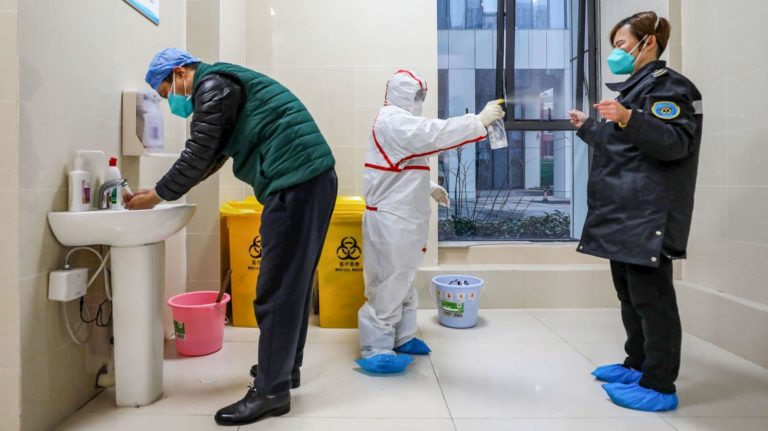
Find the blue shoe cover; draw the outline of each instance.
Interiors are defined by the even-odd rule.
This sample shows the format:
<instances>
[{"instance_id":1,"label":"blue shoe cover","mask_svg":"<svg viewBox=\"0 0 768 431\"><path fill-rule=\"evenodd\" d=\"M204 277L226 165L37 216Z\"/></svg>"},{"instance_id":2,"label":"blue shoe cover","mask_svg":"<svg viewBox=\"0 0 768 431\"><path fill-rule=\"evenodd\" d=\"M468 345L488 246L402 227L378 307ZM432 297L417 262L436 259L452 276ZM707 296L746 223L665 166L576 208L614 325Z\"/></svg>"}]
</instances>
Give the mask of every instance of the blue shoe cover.
<instances>
[{"instance_id":1,"label":"blue shoe cover","mask_svg":"<svg viewBox=\"0 0 768 431\"><path fill-rule=\"evenodd\" d=\"M403 372L413 360L410 356L406 355L380 354L367 358L356 359L356 362L362 369L371 373L380 374L391 374Z\"/></svg>"},{"instance_id":2,"label":"blue shoe cover","mask_svg":"<svg viewBox=\"0 0 768 431\"><path fill-rule=\"evenodd\" d=\"M394 349L396 352L401 353L416 355L428 355L432 350L427 346L425 342L417 338L414 338L406 343Z\"/></svg>"},{"instance_id":3,"label":"blue shoe cover","mask_svg":"<svg viewBox=\"0 0 768 431\"><path fill-rule=\"evenodd\" d=\"M645 388L636 383L631 384L613 383L603 384L604 389L615 404L630 409L648 412L658 412L675 410L678 405L678 398L676 394L664 394L651 389Z\"/></svg>"},{"instance_id":4,"label":"blue shoe cover","mask_svg":"<svg viewBox=\"0 0 768 431\"><path fill-rule=\"evenodd\" d=\"M642 377L642 373L634 369L627 368L620 364L615 364L611 365L600 366L591 373L598 380L610 383L623 383L625 384L638 383Z\"/></svg>"}]
</instances>

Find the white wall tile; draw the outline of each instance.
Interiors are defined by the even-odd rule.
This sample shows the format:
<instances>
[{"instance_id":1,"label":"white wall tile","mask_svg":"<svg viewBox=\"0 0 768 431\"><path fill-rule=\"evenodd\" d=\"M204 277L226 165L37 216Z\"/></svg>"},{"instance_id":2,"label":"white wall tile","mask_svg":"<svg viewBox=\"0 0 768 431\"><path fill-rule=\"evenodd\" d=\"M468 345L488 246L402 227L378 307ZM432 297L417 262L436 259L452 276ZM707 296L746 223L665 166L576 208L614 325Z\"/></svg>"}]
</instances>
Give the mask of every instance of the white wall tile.
<instances>
[{"instance_id":1,"label":"white wall tile","mask_svg":"<svg viewBox=\"0 0 768 431\"><path fill-rule=\"evenodd\" d=\"M355 117L355 80L356 72L354 67L307 67L303 68L287 68L280 71L278 78L282 84L289 88L307 107L327 141L333 147L354 145L355 131L351 124Z\"/></svg>"},{"instance_id":2,"label":"white wall tile","mask_svg":"<svg viewBox=\"0 0 768 431\"><path fill-rule=\"evenodd\" d=\"M274 21L274 27L312 27L319 28L349 26L357 17L359 0L325 0L321 2L308 2L300 0L267 1L270 7L270 15Z\"/></svg>"},{"instance_id":3,"label":"white wall tile","mask_svg":"<svg viewBox=\"0 0 768 431\"><path fill-rule=\"evenodd\" d=\"M722 186L726 185L731 147L730 143L726 143L726 135L723 133L706 133L706 127L702 139L699 162L699 168L697 184L709 186Z\"/></svg>"},{"instance_id":4,"label":"white wall tile","mask_svg":"<svg viewBox=\"0 0 768 431\"><path fill-rule=\"evenodd\" d=\"M758 215L768 214L768 187L743 187L731 186L728 192L728 238L737 241L759 244L768 246L768 225L763 217ZM764 269L765 270L768 275L768 269Z\"/></svg>"},{"instance_id":5,"label":"white wall tile","mask_svg":"<svg viewBox=\"0 0 768 431\"><path fill-rule=\"evenodd\" d=\"M763 123L761 112L764 100L768 99L768 82L765 78L768 72L768 68L730 75L727 80L726 86L727 92L727 103L726 101L728 121L727 125L729 130L739 130L753 128Z\"/></svg>"},{"instance_id":6,"label":"white wall tile","mask_svg":"<svg viewBox=\"0 0 768 431\"><path fill-rule=\"evenodd\" d=\"M19 291L20 310L28 311L19 314L22 377L21 394L24 429L50 429L92 397L95 372L90 365L101 363L107 350L105 336L95 337L94 344L87 349L73 345L64 329L58 304L47 301L47 272L61 266L64 250L53 237L46 220L47 211L66 209L66 165L71 161L74 149L99 149L110 155L117 155L119 150L121 94L124 88L145 88L144 77L149 60L161 48L185 45L186 0L166 0L161 3L162 26L155 26L123 2L20 2L18 11L19 81L19 178L21 190L18 194L19 212L19 276L24 278ZM183 120L172 120L165 105L167 137L174 137L174 143L165 147L177 149L185 131L178 132ZM0 23L0 32L9 29L7 25Z\"/></svg>"},{"instance_id":7,"label":"white wall tile","mask_svg":"<svg viewBox=\"0 0 768 431\"><path fill-rule=\"evenodd\" d=\"M0 269L2 269L2 273L0 273L0 284L8 286L9 289L15 289L18 277L19 265L18 249L19 231L19 214L18 210L19 198L18 190L9 191L0 191L0 208L4 208L5 213L0 221L0 238L4 238L0 246Z\"/></svg>"},{"instance_id":8,"label":"white wall tile","mask_svg":"<svg viewBox=\"0 0 768 431\"><path fill-rule=\"evenodd\" d=\"M724 292L762 304L768 304L768 289L764 288L766 282L765 278L766 274L765 265L768 260L768 246L731 241L728 247L728 255L725 269L727 282L722 287ZM718 269L722 269L722 263L718 264Z\"/></svg>"},{"instance_id":9,"label":"white wall tile","mask_svg":"<svg viewBox=\"0 0 768 431\"><path fill-rule=\"evenodd\" d=\"M0 353L0 369L20 369L21 365L20 332L19 290L17 282L2 282L3 287L0 287L0 338L4 343L3 349Z\"/></svg>"},{"instance_id":10,"label":"white wall tile","mask_svg":"<svg viewBox=\"0 0 768 431\"><path fill-rule=\"evenodd\" d=\"M277 40L275 36L275 30L271 28L263 28L251 27L250 23L247 29L246 50L246 64L250 67L260 72L269 74L266 69L274 67L277 63L276 53L277 51ZM249 9L251 6L251 2L249 2ZM262 2L253 2L257 4Z\"/></svg>"},{"instance_id":11,"label":"white wall tile","mask_svg":"<svg viewBox=\"0 0 768 431\"><path fill-rule=\"evenodd\" d=\"M688 258L684 266L684 280L699 285L705 286L715 290L723 290L727 284L727 273L724 268L725 264L728 260L728 240L716 239L694 236L689 240ZM697 235L696 230L693 235Z\"/></svg>"},{"instance_id":12,"label":"white wall tile","mask_svg":"<svg viewBox=\"0 0 768 431\"><path fill-rule=\"evenodd\" d=\"M4 65L0 72L0 100L16 100L18 93L18 80L17 45L17 13L13 11L0 11L0 60Z\"/></svg>"},{"instance_id":13,"label":"white wall tile","mask_svg":"<svg viewBox=\"0 0 768 431\"><path fill-rule=\"evenodd\" d=\"M270 29L276 24L277 18L273 6L273 2L264 0L255 1L249 0L246 5L247 29L250 36L250 30L258 28L266 28ZM272 14L273 10L275 13L274 17Z\"/></svg>"},{"instance_id":14,"label":"white wall tile","mask_svg":"<svg viewBox=\"0 0 768 431\"><path fill-rule=\"evenodd\" d=\"M214 234L219 232L219 215L220 211L219 204L219 200L220 188L215 188L210 188L203 192L197 191L193 191L188 194L187 200L188 202L197 204L197 208L193 217L186 227L189 234Z\"/></svg>"},{"instance_id":15,"label":"white wall tile","mask_svg":"<svg viewBox=\"0 0 768 431\"><path fill-rule=\"evenodd\" d=\"M27 278L60 267L63 262L65 251L55 238L48 225L47 218L47 213L56 210L66 210L67 189L53 190L39 189L41 190L22 190L20 194L19 237L19 278ZM24 319L31 319L32 315L23 315Z\"/></svg>"},{"instance_id":16,"label":"white wall tile","mask_svg":"<svg viewBox=\"0 0 768 431\"><path fill-rule=\"evenodd\" d=\"M699 186L696 192L695 199L694 214L692 224L692 229L698 236L716 239L725 239L728 233L727 227L729 224L728 194L729 192L728 188L722 187Z\"/></svg>"},{"instance_id":17,"label":"white wall tile","mask_svg":"<svg viewBox=\"0 0 768 431\"><path fill-rule=\"evenodd\" d=\"M768 171L765 167L765 162L768 158L768 146L765 145L768 134L768 128L755 128L731 132L726 135L727 143L727 150L723 156L726 160L728 185L737 186L768 186Z\"/></svg>"},{"instance_id":18,"label":"white wall tile","mask_svg":"<svg viewBox=\"0 0 768 431\"><path fill-rule=\"evenodd\" d=\"M339 187L356 188L356 186L359 181L357 177L359 170L357 167L357 147L333 147L334 156L337 162L336 169L339 183Z\"/></svg>"},{"instance_id":19,"label":"white wall tile","mask_svg":"<svg viewBox=\"0 0 768 431\"><path fill-rule=\"evenodd\" d=\"M228 186L221 186L219 194L219 200L220 204L222 204L231 201L239 201L244 199L247 195L245 192L245 188L241 186L234 186L236 187Z\"/></svg>"},{"instance_id":20,"label":"white wall tile","mask_svg":"<svg viewBox=\"0 0 768 431\"><path fill-rule=\"evenodd\" d=\"M188 280L195 281L218 280L220 276L220 234L189 234L187 239L188 249Z\"/></svg>"},{"instance_id":21,"label":"white wall tile","mask_svg":"<svg viewBox=\"0 0 768 431\"><path fill-rule=\"evenodd\" d=\"M0 0L0 11L9 12L18 10L17 9L18 4L17 6L18 1L16 0Z\"/></svg>"},{"instance_id":22,"label":"white wall tile","mask_svg":"<svg viewBox=\"0 0 768 431\"><path fill-rule=\"evenodd\" d=\"M394 71L404 68L415 70L425 78L432 90L424 107L424 115L435 115L437 100L437 52L436 9L434 3L397 0L388 2L349 0L334 0L323 2L302 2L295 0L277 2L260 0L248 2L247 51L247 65L273 77L288 87L306 104L335 153L340 181L340 194L361 194L364 161L373 120L383 101L386 82ZM470 32L467 49L474 55L474 32ZM443 43L449 43L448 33L444 32ZM228 196L237 195L237 191L227 189ZM398 32L392 32L392 24L397 22ZM408 14L399 13L407 8Z\"/></svg>"},{"instance_id":23,"label":"white wall tile","mask_svg":"<svg viewBox=\"0 0 768 431\"><path fill-rule=\"evenodd\" d=\"M247 34L247 23L246 19L247 13L247 0L229 0L227 1L220 1L220 38L219 61L228 62L238 64L244 64L246 60Z\"/></svg>"},{"instance_id":24,"label":"white wall tile","mask_svg":"<svg viewBox=\"0 0 768 431\"><path fill-rule=\"evenodd\" d=\"M754 58L753 51L767 46L754 27L768 10L766 3L752 0L732 3L681 0L681 32L683 71L701 90L704 100L704 137L701 156L699 186L688 260L685 265L685 278L697 288L681 291L680 301L684 319L693 333L758 363L766 364L765 347L758 343L765 334L754 333L744 336L741 327L761 328L768 317L761 307L768 303L768 298L763 287L768 271L764 263L768 257L768 227L761 216L768 211L768 178L762 162L768 155L763 144L766 131L760 118L761 101L768 96L767 63L764 58ZM712 62L705 59L717 58L723 60Z\"/></svg>"},{"instance_id":25,"label":"white wall tile","mask_svg":"<svg viewBox=\"0 0 768 431\"><path fill-rule=\"evenodd\" d=\"M211 63L219 60L220 48L220 29L219 22L221 7L220 0L195 0L187 2L187 22L190 28L187 40L188 47L193 50L195 55L206 62Z\"/></svg>"},{"instance_id":26,"label":"white wall tile","mask_svg":"<svg viewBox=\"0 0 768 431\"><path fill-rule=\"evenodd\" d=\"M437 66L437 9L434 2L405 0L391 0L385 1L367 0L364 2L356 1L358 9L354 21L355 36L354 40L356 55L355 60L357 65L387 65L398 66L404 64ZM398 31L392 31L395 26Z\"/></svg>"},{"instance_id":27,"label":"white wall tile","mask_svg":"<svg viewBox=\"0 0 768 431\"><path fill-rule=\"evenodd\" d=\"M21 405L20 398L20 390L21 372L17 369L0 369L0 429L9 430L16 430L20 429L20 409Z\"/></svg>"},{"instance_id":28,"label":"white wall tile","mask_svg":"<svg viewBox=\"0 0 768 431\"><path fill-rule=\"evenodd\" d=\"M356 101L356 105L374 107L378 108L382 106L384 101L387 82L400 67L382 66L357 66L355 79ZM402 66L402 68L410 70L421 76L421 71ZM435 89L437 82L427 84L432 85Z\"/></svg>"}]
</instances>

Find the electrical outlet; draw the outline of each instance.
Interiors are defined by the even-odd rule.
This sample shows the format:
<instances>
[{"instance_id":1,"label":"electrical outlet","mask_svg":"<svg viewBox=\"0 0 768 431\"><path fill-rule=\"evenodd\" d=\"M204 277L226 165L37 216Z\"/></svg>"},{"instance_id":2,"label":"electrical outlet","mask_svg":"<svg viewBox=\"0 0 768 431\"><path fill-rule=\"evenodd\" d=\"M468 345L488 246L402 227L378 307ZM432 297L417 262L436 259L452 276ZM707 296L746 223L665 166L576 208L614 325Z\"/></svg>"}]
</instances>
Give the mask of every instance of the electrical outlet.
<instances>
[{"instance_id":1,"label":"electrical outlet","mask_svg":"<svg viewBox=\"0 0 768 431\"><path fill-rule=\"evenodd\" d=\"M50 272L49 279L49 300L66 302L78 299L86 295L87 291L87 274L88 270L85 268L72 268L74 269L58 270Z\"/></svg>"}]
</instances>

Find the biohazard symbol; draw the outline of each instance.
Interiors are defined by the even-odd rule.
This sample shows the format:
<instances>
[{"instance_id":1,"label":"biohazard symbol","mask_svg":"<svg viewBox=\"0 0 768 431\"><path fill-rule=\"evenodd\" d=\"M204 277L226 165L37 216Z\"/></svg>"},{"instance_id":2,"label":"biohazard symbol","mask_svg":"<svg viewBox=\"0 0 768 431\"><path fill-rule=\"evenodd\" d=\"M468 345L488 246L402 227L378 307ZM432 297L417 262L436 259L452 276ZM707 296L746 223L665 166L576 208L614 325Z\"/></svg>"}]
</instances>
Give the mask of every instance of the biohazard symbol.
<instances>
[{"instance_id":1,"label":"biohazard symbol","mask_svg":"<svg viewBox=\"0 0 768 431\"><path fill-rule=\"evenodd\" d=\"M257 235L253 240L253 241L249 248L249 253L250 257L254 259L258 259L262 257L262 245L260 236Z\"/></svg>"},{"instance_id":2,"label":"biohazard symbol","mask_svg":"<svg viewBox=\"0 0 768 431\"><path fill-rule=\"evenodd\" d=\"M362 251L358 244L356 239L352 237L344 237L341 241L340 245L337 249L337 257L341 260L356 260L361 259Z\"/></svg>"}]
</instances>

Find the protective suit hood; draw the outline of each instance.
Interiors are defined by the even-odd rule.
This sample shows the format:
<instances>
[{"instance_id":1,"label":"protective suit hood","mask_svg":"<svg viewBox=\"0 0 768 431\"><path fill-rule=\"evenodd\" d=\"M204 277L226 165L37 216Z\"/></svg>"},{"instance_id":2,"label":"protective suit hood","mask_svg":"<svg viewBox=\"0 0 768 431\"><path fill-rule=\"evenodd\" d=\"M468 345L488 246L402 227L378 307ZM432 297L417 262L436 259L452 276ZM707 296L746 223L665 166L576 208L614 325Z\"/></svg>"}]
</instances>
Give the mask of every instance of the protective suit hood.
<instances>
[{"instance_id":1,"label":"protective suit hood","mask_svg":"<svg viewBox=\"0 0 768 431\"><path fill-rule=\"evenodd\" d=\"M417 101L417 95L422 92L425 97L427 89L427 83L420 77L411 71L407 70L398 70L390 79L387 84L387 88L385 98L385 105L393 105L401 108L417 116L421 115L422 104L423 99Z\"/></svg>"}]
</instances>

